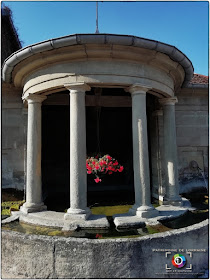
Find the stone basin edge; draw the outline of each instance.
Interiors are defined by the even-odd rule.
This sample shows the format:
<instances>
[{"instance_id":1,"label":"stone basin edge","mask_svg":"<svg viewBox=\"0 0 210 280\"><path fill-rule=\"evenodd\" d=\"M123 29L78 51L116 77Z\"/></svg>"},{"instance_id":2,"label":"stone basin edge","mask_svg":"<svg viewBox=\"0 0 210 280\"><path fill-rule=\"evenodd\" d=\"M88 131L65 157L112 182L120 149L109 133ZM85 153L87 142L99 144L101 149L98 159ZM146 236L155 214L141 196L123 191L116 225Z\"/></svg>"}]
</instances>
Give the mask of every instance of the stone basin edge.
<instances>
[{"instance_id":1,"label":"stone basin edge","mask_svg":"<svg viewBox=\"0 0 210 280\"><path fill-rule=\"evenodd\" d=\"M145 236L128 238L116 238L96 239L82 238L76 237L72 237L52 236L40 235L32 234L28 234L15 231L2 229L2 239L4 234L9 235L14 238L14 235L26 238L33 239L37 239L53 241L57 241L58 239L61 241L76 241L79 243L89 242L90 243L101 243L99 242L105 243L120 242L120 243L141 241L146 240L157 238L172 237L170 236L176 235L176 236L181 234L198 230L203 228L204 230L206 227L208 232L209 219L207 219L199 223L186 227L178 229L174 229L169 231L151 234Z\"/></svg>"}]
</instances>

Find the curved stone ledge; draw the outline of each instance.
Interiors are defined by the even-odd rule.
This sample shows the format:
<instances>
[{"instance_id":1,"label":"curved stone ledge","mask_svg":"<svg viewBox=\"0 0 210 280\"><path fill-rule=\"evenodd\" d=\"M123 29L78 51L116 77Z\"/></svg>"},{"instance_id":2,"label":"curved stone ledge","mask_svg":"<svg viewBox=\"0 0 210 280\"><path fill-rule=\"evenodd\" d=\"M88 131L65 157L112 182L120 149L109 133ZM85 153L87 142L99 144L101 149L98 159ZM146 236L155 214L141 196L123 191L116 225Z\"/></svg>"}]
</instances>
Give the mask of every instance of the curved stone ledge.
<instances>
[{"instance_id":1,"label":"curved stone ledge","mask_svg":"<svg viewBox=\"0 0 210 280\"><path fill-rule=\"evenodd\" d=\"M176 62L181 65L185 73L184 84L187 84L191 79L193 75L194 70L191 61L180 51L176 47L157 41L134 36L126 35L102 34L76 34L58 38L57 38L38 43L24 48L14 53L9 57L5 61L3 65L3 72L2 70L3 81L10 83L12 80L12 73L14 69L18 64L24 60L29 58L37 54L41 54L47 51L55 50L66 47L78 45L94 44L101 45L112 45L125 46L138 48L145 49L161 53L167 55L172 61Z\"/></svg>"},{"instance_id":2,"label":"curved stone ledge","mask_svg":"<svg viewBox=\"0 0 210 280\"><path fill-rule=\"evenodd\" d=\"M174 96L174 85L172 79L167 74L162 71L155 69L148 65L136 65L129 62L120 62L108 61L101 63L94 61L82 62L61 63L58 65L50 65L47 69L45 68L31 74L24 80L23 94L44 92L45 95L50 94L53 88L62 88L65 83L72 83L81 81L91 85L95 85L99 84L101 86L119 85L122 87L126 87L131 84L137 83L146 84L151 87L156 89L159 93L166 94L166 93L170 96ZM17 75L21 75L19 72Z\"/></svg>"},{"instance_id":3,"label":"curved stone ledge","mask_svg":"<svg viewBox=\"0 0 210 280\"><path fill-rule=\"evenodd\" d=\"M150 278L196 278L203 275L208 268L208 219L203 222L184 228L137 238L101 239L93 239L54 237L22 234L17 232L2 230L2 278L40 278L44 279L49 278ZM172 266L171 262L172 256L177 253L182 253L188 261L184 269L178 269ZM173 271L166 270L166 264ZM190 263L193 269L185 269L190 267Z\"/></svg>"}]
</instances>

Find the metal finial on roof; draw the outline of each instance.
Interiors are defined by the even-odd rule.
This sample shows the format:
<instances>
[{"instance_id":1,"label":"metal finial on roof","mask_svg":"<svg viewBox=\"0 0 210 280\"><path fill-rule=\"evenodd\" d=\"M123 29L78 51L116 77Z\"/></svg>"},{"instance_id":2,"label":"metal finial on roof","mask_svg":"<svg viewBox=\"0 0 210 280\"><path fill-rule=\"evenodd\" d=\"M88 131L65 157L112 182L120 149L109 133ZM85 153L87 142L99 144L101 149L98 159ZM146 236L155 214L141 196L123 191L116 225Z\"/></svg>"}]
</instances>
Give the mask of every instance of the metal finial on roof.
<instances>
[{"instance_id":1,"label":"metal finial on roof","mask_svg":"<svg viewBox=\"0 0 210 280\"><path fill-rule=\"evenodd\" d=\"M94 33L98 34L99 33L98 24L98 0L96 3L96 32Z\"/></svg>"}]
</instances>

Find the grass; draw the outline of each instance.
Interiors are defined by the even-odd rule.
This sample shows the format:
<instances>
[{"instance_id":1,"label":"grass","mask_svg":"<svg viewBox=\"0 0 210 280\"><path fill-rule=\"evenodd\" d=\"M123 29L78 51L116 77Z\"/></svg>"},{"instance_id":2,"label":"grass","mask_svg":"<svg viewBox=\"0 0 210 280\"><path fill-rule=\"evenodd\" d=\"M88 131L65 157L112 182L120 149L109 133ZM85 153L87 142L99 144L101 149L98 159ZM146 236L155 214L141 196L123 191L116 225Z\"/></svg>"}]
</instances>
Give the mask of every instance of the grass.
<instances>
[{"instance_id":1,"label":"grass","mask_svg":"<svg viewBox=\"0 0 210 280\"><path fill-rule=\"evenodd\" d=\"M112 215L118 214L122 214L127 213L132 206L133 205L116 205L114 206L106 206L92 207L91 210L92 214L99 215L114 216ZM158 207L160 205L158 204L153 204L154 207Z\"/></svg>"},{"instance_id":2,"label":"grass","mask_svg":"<svg viewBox=\"0 0 210 280\"><path fill-rule=\"evenodd\" d=\"M129 212L127 211L133 206L131 205L119 205L115 206L106 206L92 207L91 210L92 214L99 215L101 215L112 216L116 214L121 214Z\"/></svg>"},{"instance_id":3,"label":"grass","mask_svg":"<svg viewBox=\"0 0 210 280\"><path fill-rule=\"evenodd\" d=\"M11 214L11 210L14 211L18 211L21 205L24 205L22 204L26 201L4 201L6 202L2 202L1 205L1 215L9 215Z\"/></svg>"},{"instance_id":4,"label":"grass","mask_svg":"<svg viewBox=\"0 0 210 280\"><path fill-rule=\"evenodd\" d=\"M210 204L209 203L209 198L206 194L204 197L204 202L202 202L206 205Z\"/></svg>"},{"instance_id":5,"label":"grass","mask_svg":"<svg viewBox=\"0 0 210 280\"><path fill-rule=\"evenodd\" d=\"M132 206L133 205L117 205L115 206L106 206L92 207L91 210L92 214L99 215L101 215L112 216L116 214L120 214L127 213ZM5 202L2 202L1 207L2 208L1 215L10 215L11 210L16 211L14 210L19 210L19 207L26 201L9 201ZM159 206L158 204L153 206L155 206L155 207ZM65 213L67 210L66 208L66 210Z\"/></svg>"}]
</instances>

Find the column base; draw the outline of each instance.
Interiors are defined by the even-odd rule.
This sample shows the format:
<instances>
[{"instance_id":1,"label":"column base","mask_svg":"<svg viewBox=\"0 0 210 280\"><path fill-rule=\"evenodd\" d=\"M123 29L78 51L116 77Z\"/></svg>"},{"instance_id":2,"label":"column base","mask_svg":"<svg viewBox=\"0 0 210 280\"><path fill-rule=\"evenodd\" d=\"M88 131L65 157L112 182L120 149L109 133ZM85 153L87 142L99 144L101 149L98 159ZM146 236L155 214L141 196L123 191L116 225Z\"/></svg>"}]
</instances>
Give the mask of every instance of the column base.
<instances>
[{"instance_id":1,"label":"column base","mask_svg":"<svg viewBox=\"0 0 210 280\"><path fill-rule=\"evenodd\" d=\"M84 209L78 209L70 208L68 209L66 214L64 216L64 220L81 220L79 219L83 220L87 220L88 218L91 214L91 212L89 208L87 207Z\"/></svg>"},{"instance_id":2,"label":"column base","mask_svg":"<svg viewBox=\"0 0 210 280\"><path fill-rule=\"evenodd\" d=\"M64 219L64 224L62 230L63 231L75 231L78 229L96 229L94 230L101 229L107 229L111 226L110 225L105 215L95 215L91 214L87 219L83 219L80 217L70 216L70 215L67 217L72 219L65 219L65 216Z\"/></svg>"},{"instance_id":3,"label":"column base","mask_svg":"<svg viewBox=\"0 0 210 280\"><path fill-rule=\"evenodd\" d=\"M129 210L128 214L134 215L138 217L145 218L152 218L159 215L158 209L157 211L152 205L148 206L140 206L138 207L134 204L132 208Z\"/></svg>"},{"instance_id":4,"label":"column base","mask_svg":"<svg viewBox=\"0 0 210 280\"><path fill-rule=\"evenodd\" d=\"M183 202L181 198L182 197L174 198L176 199L171 198L173 199L165 197L164 196L162 204L165 205L181 206L183 206Z\"/></svg>"},{"instance_id":5,"label":"column base","mask_svg":"<svg viewBox=\"0 0 210 280\"><path fill-rule=\"evenodd\" d=\"M171 198L171 200L166 198L163 199L162 205L167 205L178 206L186 208L192 207L190 201L188 199L181 197L179 198L181 199L175 200L177 199L172 200Z\"/></svg>"},{"instance_id":6,"label":"column base","mask_svg":"<svg viewBox=\"0 0 210 280\"><path fill-rule=\"evenodd\" d=\"M20 207L20 211L25 214L36 212L39 212L47 210L47 206L45 205L44 204L44 203L37 204L33 203L27 203L27 202L23 204L24 205Z\"/></svg>"}]
</instances>

